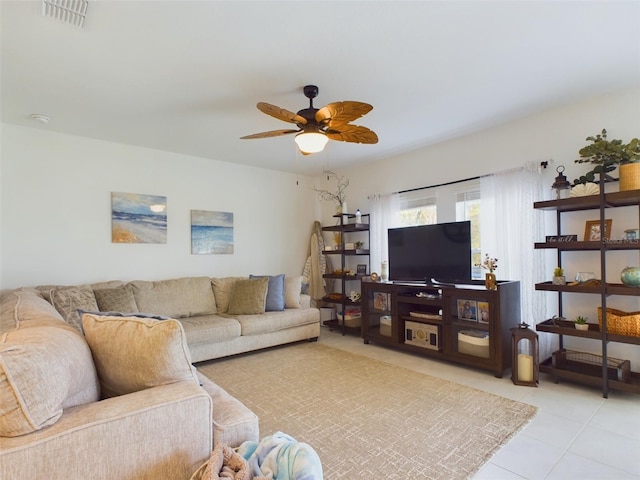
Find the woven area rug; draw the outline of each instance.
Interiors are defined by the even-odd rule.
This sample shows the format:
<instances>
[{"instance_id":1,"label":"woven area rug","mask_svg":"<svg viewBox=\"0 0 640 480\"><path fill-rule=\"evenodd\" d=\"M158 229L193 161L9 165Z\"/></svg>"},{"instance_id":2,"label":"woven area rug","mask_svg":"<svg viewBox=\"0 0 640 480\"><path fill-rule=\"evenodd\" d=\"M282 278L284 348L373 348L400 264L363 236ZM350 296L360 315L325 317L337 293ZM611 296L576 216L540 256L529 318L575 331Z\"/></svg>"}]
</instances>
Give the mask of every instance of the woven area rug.
<instances>
[{"instance_id":1,"label":"woven area rug","mask_svg":"<svg viewBox=\"0 0 640 480\"><path fill-rule=\"evenodd\" d=\"M326 479L461 479L470 477L504 444L535 415L536 407L487 393L468 387L316 343L301 343L199 364L197 369L244 403L259 416L261 437L281 431L311 445L321 458Z\"/></svg>"}]
</instances>

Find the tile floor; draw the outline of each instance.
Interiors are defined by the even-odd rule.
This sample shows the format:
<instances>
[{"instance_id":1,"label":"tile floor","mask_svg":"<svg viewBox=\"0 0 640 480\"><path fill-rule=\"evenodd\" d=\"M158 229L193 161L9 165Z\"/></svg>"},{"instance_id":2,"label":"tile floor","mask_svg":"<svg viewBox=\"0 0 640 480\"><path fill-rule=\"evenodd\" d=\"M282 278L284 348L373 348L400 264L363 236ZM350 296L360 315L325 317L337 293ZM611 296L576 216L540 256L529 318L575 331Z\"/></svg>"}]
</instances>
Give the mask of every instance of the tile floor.
<instances>
[{"instance_id":1,"label":"tile floor","mask_svg":"<svg viewBox=\"0 0 640 480\"><path fill-rule=\"evenodd\" d=\"M618 480L629 479L640 480L640 395L611 392L605 400L599 390L565 382L554 384L548 376L541 374L539 388L514 386L508 376L498 379L488 372L480 371L378 346L372 343L365 345L362 340L354 335L344 335L323 326L319 342L331 346L476 388L485 391L534 405L539 408L537 415L529 424L491 458L472 479L477 480L547 479L552 480Z\"/></svg>"}]
</instances>

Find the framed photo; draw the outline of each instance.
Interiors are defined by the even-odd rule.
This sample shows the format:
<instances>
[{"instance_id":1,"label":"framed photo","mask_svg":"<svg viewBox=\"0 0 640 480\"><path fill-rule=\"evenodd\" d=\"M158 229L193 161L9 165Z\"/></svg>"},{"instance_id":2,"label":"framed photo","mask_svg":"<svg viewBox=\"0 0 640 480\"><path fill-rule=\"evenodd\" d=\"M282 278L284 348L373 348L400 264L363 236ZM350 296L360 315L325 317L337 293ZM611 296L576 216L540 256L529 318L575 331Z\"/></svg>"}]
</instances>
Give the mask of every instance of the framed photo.
<instances>
[{"instance_id":1,"label":"framed photo","mask_svg":"<svg viewBox=\"0 0 640 480\"><path fill-rule=\"evenodd\" d=\"M603 239L607 242L610 238L611 231L612 225L612 219L605 219L605 231L603 236L602 234L599 220L587 221L585 226L585 230L584 241L599 241Z\"/></svg>"},{"instance_id":2,"label":"framed photo","mask_svg":"<svg viewBox=\"0 0 640 480\"><path fill-rule=\"evenodd\" d=\"M459 299L457 301L458 318L463 319L474 321L477 321L477 302L473 300Z\"/></svg>"},{"instance_id":3,"label":"framed photo","mask_svg":"<svg viewBox=\"0 0 640 480\"><path fill-rule=\"evenodd\" d=\"M487 324L489 323L490 316L489 303L487 302L477 302L478 316L477 314L478 323L482 323Z\"/></svg>"},{"instance_id":4,"label":"framed photo","mask_svg":"<svg viewBox=\"0 0 640 480\"><path fill-rule=\"evenodd\" d=\"M357 267L357 274L362 275L366 275L367 273L367 265L365 264L358 264Z\"/></svg>"},{"instance_id":5,"label":"framed photo","mask_svg":"<svg viewBox=\"0 0 640 480\"><path fill-rule=\"evenodd\" d=\"M390 294L382 292L374 292L373 305L374 309L378 310L387 311L389 310L390 302Z\"/></svg>"}]
</instances>

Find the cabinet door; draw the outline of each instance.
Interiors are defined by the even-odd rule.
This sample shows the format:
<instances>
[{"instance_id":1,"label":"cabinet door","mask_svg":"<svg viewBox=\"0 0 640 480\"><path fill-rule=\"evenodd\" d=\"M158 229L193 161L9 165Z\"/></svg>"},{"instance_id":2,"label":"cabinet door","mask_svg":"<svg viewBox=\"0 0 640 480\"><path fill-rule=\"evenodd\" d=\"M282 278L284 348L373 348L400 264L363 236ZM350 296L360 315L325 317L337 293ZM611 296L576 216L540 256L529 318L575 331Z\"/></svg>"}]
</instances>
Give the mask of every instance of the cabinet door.
<instances>
[{"instance_id":1,"label":"cabinet door","mask_svg":"<svg viewBox=\"0 0 640 480\"><path fill-rule=\"evenodd\" d=\"M445 301L446 336L445 344L449 352L467 360L471 363L489 364L494 362L495 356L495 344L500 340L494 337L499 335L499 329L494 327L499 324L497 305L494 300L494 296L489 292L466 290L458 292L449 292Z\"/></svg>"},{"instance_id":2,"label":"cabinet door","mask_svg":"<svg viewBox=\"0 0 640 480\"><path fill-rule=\"evenodd\" d=\"M365 339L375 339L393 341L398 342L398 325L397 316L394 311L393 306L395 303L393 290L386 285L382 284L364 284L362 301L363 313L363 330L362 334Z\"/></svg>"}]
</instances>

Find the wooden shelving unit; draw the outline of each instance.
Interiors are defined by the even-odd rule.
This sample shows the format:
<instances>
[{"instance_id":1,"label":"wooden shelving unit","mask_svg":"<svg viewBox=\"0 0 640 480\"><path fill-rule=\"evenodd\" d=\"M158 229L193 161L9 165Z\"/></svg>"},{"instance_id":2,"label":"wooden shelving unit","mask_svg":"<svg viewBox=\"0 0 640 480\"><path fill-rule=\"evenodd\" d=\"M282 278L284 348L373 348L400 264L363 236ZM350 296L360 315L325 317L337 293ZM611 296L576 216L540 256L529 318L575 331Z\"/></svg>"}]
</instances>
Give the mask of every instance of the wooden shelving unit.
<instances>
[{"instance_id":1,"label":"wooden shelving unit","mask_svg":"<svg viewBox=\"0 0 640 480\"><path fill-rule=\"evenodd\" d=\"M597 325L590 325L589 331L581 331L550 318L536 325L536 330L557 334L560 341L560 352L564 351L564 336L571 336L589 339L600 342L601 346L600 365L599 369L587 368L576 363L564 365L560 369L553 361L553 357L541 362L540 371L551 374L556 381L563 379L601 387L603 396L607 398L610 389L636 393L640 393L640 374L632 371L627 382L610 378L610 369L607 345L612 342L640 345L640 337L611 334L607 330L607 304L610 296L640 296L640 289L603 281L598 285L554 285L550 282L536 283L535 290L555 292L559 295L559 316L562 316L562 294L569 293L600 295L600 306L603 312L602 329ZM557 235L562 235L562 216L567 213L586 210L597 210L599 214L601 231L605 232L605 210L612 208L630 206L638 207L638 221L640 225L640 190L605 193L604 182L600 182L600 190L599 195L535 202L533 208L556 212ZM541 242L533 244L535 249L552 249L557 251L558 266L562 266L562 257L564 252L579 251L592 251L599 254L601 271L600 275L603 280L607 278L607 254L616 251L640 251L640 242L636 241L572 241L568 242Z\"/></svg>"},{"instance_id":2,"label":"wooden shelving unit","mask_svg":"<svg viewBox=\"0 0 640 480\"><path fill-rule=\"evenodd\" d=\"M340 214L333 217L337 219L337 225L327 226L322 228L322 232L339 232L341 235L341 242L339 250L326 250L322 252L325 255L339 256L340 260L340 273L329 272L323 275L323 278L337 280L340 288L340 297L336 299L335 294L325 296L322 301L326 304L340 305L343 313L343 319L328 320L323 323L331 328L341 329L343 336L348 330L358 334L361 327L349 327L346 323L346 307L360 306L362 302L358 301L354 302L349 299L347 289L349 282L359 281L367 275L351 274L345 274L347 263L347 258L354 256L361 257L367 260L365 262L369 269L369 249L346 249L345 245L350 242L345 241L350 234L366 232L367 236L367 240L366 244L370 246L369 220L371 215L367 214L361 214L361 222L355 224L356 214Z\"/></svg>"}]
</instances>

